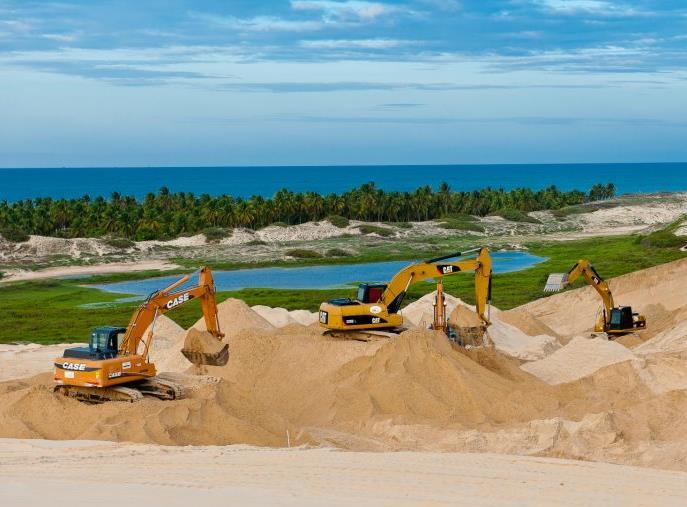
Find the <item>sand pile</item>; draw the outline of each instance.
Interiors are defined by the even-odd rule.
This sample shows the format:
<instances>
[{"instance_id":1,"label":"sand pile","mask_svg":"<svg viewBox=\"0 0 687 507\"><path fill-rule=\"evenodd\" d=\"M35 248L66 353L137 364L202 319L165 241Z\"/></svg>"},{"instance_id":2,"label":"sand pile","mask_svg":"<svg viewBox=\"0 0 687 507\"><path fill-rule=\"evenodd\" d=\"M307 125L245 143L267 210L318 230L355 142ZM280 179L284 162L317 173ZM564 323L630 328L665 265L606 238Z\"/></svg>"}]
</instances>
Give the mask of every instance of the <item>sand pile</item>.
<instances>
[{"instance_id":1,"label":"sand pile","mask_svg":"<svg viewBox=\"0 0 687 507\"><path fill-rule=\"evenodd\" d=\"M554 327L554 313L542 318L530 307L505 313L492 309L490 332L495 348L458 349L440 333L417 328L390 339L366 343L323 337L314 323L312 330L291 322L278 329L241 301L228 300L219 305L220 321L231 349L229 362L221 367L190 368L223 380L191 391L188 399L170 402L148 399L136 404L86 405L52 394L50 373L31 379L0 383L0 437L108 439L180 445L243 443L284 447L288 430L292 445L321 445L360 450L423 450L499 452L561 456L687 469L687 353L687 329L679 316L683 306L674 301L646 307L654 314L666 313L666 327L634 352L613 341L575 337L561 349L554 335L536 334ZM156 327L158 362L165 362L164 350L176 352L183 332L172 321L160 318ZM432 302L432 294L409 312L421 318ZM455 308L457 320L471 320L469 307ZM569 308L560 303L557 318L569 319ZM194 328L204 328L202 320Z\"/></svg>"},{"instance_id":2,"label":"sand pile","mask_svg":"<svg viewBox=\"0 0 687 507\"><path fill-rule=\"evenodd\" d=\"M635 353L645 356L649 354L664 353L677 353L687 350L687 306L686 306L669 315L664 315L662 319L652 318L648 323L648 327L647 331L654 331L655 335L645 342L634 349Z\"/></svg>"},{"instance_id":3,"label":"sand pile","mask_svg":"<svg viewBox=\"0 0 687 507\"><path fill-rule=\"evenodd\" d=\"M522 369L553 385L569 382L585 377L608 365L630 360L635 358L633 352L621 345L603 338L590 339L583 337L575 337L566 345L543 359L523 364Z\"/></svg>"},{"instance_id":4,"label":"sand pile","mask_svg":"<svg viewBox=\"0 0 687 507\"><path fill-rule=\"evenodd\" d=\"M502 311L498 313L498 320L515 327L524 333L530 336L537 336L544 335L554 337L559 337L555 331L535 317L526 311L518 308L506 311Z\"/></svg>"},{"instance_id":5,"label":"sand pile","mask_svg":"<svg viewBox=\"0 0 687 507\"><path fill-rule=\"evenodd\" d=\"M255 305L250 308L273 326L277 328L281 328L289 325L298 324L304 326L308 326L318 321L318 313L305 310L295 310L291 311L278 307L274 308L262 305Z\"/></svg>"},{"instance_id":6,"label":"sand pile","mask_svg":"<svg viewBox=\"0 0 687 507\"><path fill-rule=\"evenodd\" d=\"M151 361L155 363L157 370L161 372L183 372L191 366L187 359L180 352L183 346L186 333L184 329L171 319L163 315L157 318L154 327L154 340L150 352ZM151 328L149 328L143 336L147 336Z\"/></svg>"},{"instance_id":7,"label":"sand pile","mask_svg":"<svg viewBox=\"0 0 687 507\"><path fill-rule=\"evenodd\" d=\"M455 327L469 327L467 328L479 327L484 324L475 311L462 304L458 304L449 316L449 323Z\"/></svg>"},{"instance_id":8,"label":"sand pile","mask_svg":"<svg viewBox=\"0 0 687 507\"><path fill-rule=\"evenodd\" d=\"M255 305L250 308L273 326L279 328L296 323L296 321L290 316L289 311L283 308L273 308L262 305Z\"/></svg>"},{"instance_id":9,"label":"sand pile","mask_svg":"<svg viewBox=\"0 0 687 507\"><path fill-rule=\"evenodd\" d=\"M687 268L687 258L657 266L611 279L609 283L617 305L631 305L634 310L646 315L649 326L660 321L662 310L655 305L659 302L667 312L673 312L684 306L687 299L687 285L683 281ZM595 321L595 317L601 305L601 299L592 287L586 286L581 288L534 301L518 308L527 312L561 335L570 336L582 334L591 330ZM658 311L655 319L651 311Z\"/></svg>"},{"instance_id":10,"label":"sand pile","mask_svg":"<svg viewBox=\"0 0 687 507\"><path fill-rule=\"evenodd\" d=\"M434 318L434 304L436 296L436 291L421 297L417 300L409 304L400 311L406 325L410 325L427 329L432 325ZM446 314L450 316L458 304L464 304L460 299L446 293L444 295L446 306Z\"/></svg>"},{"instance_id":11,"label":"sand pile","mask_svg":"<svg viewBox=\"0 0 687 507\"><path fill-rule=\"evenodd\" d=\"M545 335L531 336L524 333L517 328L498 319L498 317L492 317L492 323L487 329L487 335L489 339L494 345L497 350L504 354L525 361L535 361L543 358L551 354L559 348L560 344L555 337Z\"/></svg>"},{"instance_id":12,"label":"sand pile","mask_svg":"<svg viewBox=\"0 0 687 507\"><path fill-rule=\"evenodd\" d=\"M237 333L243 330L262 330L267 331L275 329L269 322L254 311L242 300L230 298L217 305L218 315L221 331L226 335L226 339L230 339ZM203 331L207 329L204 319L202 318L195 323L193 327Z\"/></svg>"}]
</instances>

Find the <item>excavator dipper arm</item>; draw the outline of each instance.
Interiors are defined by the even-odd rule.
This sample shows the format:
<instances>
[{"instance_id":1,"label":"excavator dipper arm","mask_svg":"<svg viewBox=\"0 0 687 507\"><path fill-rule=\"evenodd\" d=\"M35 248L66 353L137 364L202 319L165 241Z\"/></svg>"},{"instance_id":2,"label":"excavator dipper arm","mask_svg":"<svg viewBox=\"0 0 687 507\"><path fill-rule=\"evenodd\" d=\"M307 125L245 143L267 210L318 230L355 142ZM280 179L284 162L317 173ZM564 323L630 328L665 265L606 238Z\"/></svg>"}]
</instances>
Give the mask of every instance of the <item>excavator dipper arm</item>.
<instances>
[{"instance_id":1,"label":"excavator dipper arm","mask_svg":"<svg viewBox=\"0 0 687 507\"><path fill-rule=\"evenodd\" d=\"M611 315L611 310L615 307L614 300L609 285L598 273L589 261L585 259L581 259L576 263L563 280L563 285L566 286L572 284L582 275L587 283L593 287L599 294L602 299L605 311L605 318Z\"/></svg>"},{"instance_id":2,"label":"excavator dipper arm","mask_svg":"<svg viewBox=\"0 0 687 507\"><path fill-rule=\"evenodd\" d=\"M390 313L395 313L399 309L403 299L410 285L428 279L456 274L465 271L475 271L476 310L481 319L486 323L490 323L488 318L485 314L487 306L491 298L491 282L492 262L487 248L480 248L477 258L454 262L441 263L440 261L462 255L460 252L447 256L406 267L395 275L387 286L379 301L386 305Z\"/></svg>"},{"instance_id":3,"label":"excavator dipper arm","mask_svg":"<svg viewBox=\"0 0 687 507\"><path fill-rule=\"evenodd\" d=\"M194 299L200 299L203 314L208 332L219 340L225 335L220 330L215 297L214 299L215 289L214 282L210 270L205 266L199 272L199 284L186 290L174 291L189 280L188 274L166 288L152 293L133 315L129 323L123 340L119 348L119 355L130 355L137 354L140 344L144 342L143 356L147 358L152 340L152 334L144 340L144 332L155 320L158 316L166 313Z\"/></svg>"}]
</instances>

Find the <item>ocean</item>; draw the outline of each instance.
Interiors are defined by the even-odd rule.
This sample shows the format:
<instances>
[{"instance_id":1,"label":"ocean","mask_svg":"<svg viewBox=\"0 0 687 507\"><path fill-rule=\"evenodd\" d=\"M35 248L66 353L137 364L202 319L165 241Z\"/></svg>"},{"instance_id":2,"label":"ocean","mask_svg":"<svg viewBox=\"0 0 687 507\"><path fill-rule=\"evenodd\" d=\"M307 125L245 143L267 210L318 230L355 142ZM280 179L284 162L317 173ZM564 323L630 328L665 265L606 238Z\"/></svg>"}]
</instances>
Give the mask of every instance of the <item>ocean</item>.
<instances>
[{"instance_id":1,"label":"ocean","mask_svg":"<svg viewBox=\"0 0 687 507\"><path fill-rule=\"evenodd\" d=\"M619 193L636 193L687 190L687 163L651 163L647 164L554 164L532 165L350 166L218 167L90 168L15 168L0 169L0 200L13 201L35 197L73 198L85 195L109 197L112 192L139 197L165 186L171 190L213 195L224 194L245 197L253 195L271 196L281 188L297 191L312 191L323 194L341 192L371 181L384 190L408 191L426 185L436 188L444 180L455 190L473 190L488 187L509 189L523 187L538 189L553 185L563 190L579 189L588 190L595 183L614 183Z\"/></svg>"}]
</instances>

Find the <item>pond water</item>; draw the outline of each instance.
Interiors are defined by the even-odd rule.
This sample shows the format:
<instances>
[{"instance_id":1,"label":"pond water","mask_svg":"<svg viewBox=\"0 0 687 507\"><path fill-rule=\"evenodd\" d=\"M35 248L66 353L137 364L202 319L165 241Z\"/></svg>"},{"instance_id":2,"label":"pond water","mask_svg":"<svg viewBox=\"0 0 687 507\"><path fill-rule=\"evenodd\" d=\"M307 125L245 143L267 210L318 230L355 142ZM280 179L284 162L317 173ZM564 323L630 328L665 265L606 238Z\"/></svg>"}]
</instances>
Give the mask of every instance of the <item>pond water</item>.
<instances>
[{"instance_id":1,"label":"pond water","mask_svg":"<svg viewBox=\"0 0 687 507\"><path fill-rule=\"evenodd\" d=\"M213 271L213 275L218 292L249 288L316 289L326 289L337 288L363 281L370 282L385 282L391 279L399 270L414 262L406 260L357 264L341 264L324 266L252 268L227 271ZM145 296L156 290L166 287L178 279L178 275L139 280L102 284L90 286L109 292L135 295L140 297ZM524 270L547 259L521 251L491 252L494 273L503 273ZM197 284L197 278L192 276L187 285Z\"/></svg>"}]
</instances>

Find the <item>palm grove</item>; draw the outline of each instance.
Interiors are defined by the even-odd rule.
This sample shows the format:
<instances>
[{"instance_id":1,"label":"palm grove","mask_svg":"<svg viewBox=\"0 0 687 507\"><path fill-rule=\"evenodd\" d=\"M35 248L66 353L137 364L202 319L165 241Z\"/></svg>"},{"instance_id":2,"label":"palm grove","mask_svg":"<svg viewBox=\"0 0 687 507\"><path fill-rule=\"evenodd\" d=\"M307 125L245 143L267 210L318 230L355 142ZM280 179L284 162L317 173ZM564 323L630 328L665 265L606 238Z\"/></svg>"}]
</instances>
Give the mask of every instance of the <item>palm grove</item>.
<instances>
[{"instance_id":1,"label":"palm grove","mask_svg":"<svg viewBox=\"0 0 687 507\"><path fill-rule=\"evenodd\" d=\"M568 206L614 197L614 184L596 184L586 193L578 190L562 191L553 186L538 191L522 188L508 191L489 188L472 191L453 191L445 182L435 191L428 185L409 192L391 192L377 188L374 183L367 183L345 193L322 195L312 192L295 193L285 189L279 191L271 198L255 196L246 199L227 195L213 196L206 194L197 196L187 192L171 192L165 186L156 194L149 193L141 200L114 192L109 199L85 196L77 199L40 198L0 203L0 234L9 241L24 241L28 234L63 237L97 237L106 236L138 240L165 239L198 233L221 234L222 229L241 227L257 229L273 224L288 225L331 218L384 222L410 222L469 215L484 216L492 214L511 218L531 211L560 209Z\"/></svg>"}]
</instances>

